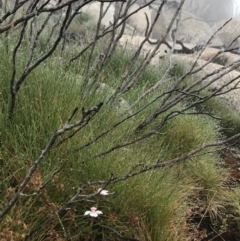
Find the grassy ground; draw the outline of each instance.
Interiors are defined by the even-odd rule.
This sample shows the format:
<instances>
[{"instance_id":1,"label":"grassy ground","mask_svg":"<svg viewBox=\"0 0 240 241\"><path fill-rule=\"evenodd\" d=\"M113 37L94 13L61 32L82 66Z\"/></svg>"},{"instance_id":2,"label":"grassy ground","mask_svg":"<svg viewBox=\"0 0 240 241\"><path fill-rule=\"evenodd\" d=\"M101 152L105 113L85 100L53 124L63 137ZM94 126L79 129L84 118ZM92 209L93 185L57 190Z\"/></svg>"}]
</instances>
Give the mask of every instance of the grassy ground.
<instances>
[{"instance_id":1,"label":"grassy ground","mask_svg":"<svg viewBox=\"0 0 240 241\"><path fill-rule=\"evenodd\" d=\"M0 83L1 87L0 98L0 174L1 178L0 187L1 193L0 210L4 208L17 190L20 182L24 179L30 167L39 155L56 129L61 128L76 106L88 108L102 102L103 106L99 113L81 130L76 135L59 146L55 146L43 161L23 192L30 194L37 191L40 187L51 175L56 168L62 169L38 195L21 198L8 214L0 225L0 239L21 240L31 233L30 240L121 240L120 235L146 241L170 240L193 240L189 235L189 210L197 205L202 207L206 216L210 216L212 223L218 225L230 208L239 213L238 197L240 192L232 192L222 186L228 175L220 166L221 159L214 149L209 152L203 152L185 162L169 167L150 171L107 187L112 195L104 197L95 197L88 201L79 202L72 206L65 216L59 217L56 213L61 207L76 191L82 185L90 181L107 180L111 174L117 177L127 174L132 166L137 164L150 165L160 160L165 161L182 155L205 143L219 140L222 136L219 123L209 117L198 115L181 115L171 120L161 129L162 135L155 135L151 138L132 145L117 149L105 155L96 157L100 154L119 144L124 143L138 136L133 130L160 103L161 99L136 116L113 128L118 121L124 118L124 111L107 102L107 92L96 90L98 85L82 89L82 82L86 65L84 57L75 62L67 72L65 56L60 58L58 54L51 57L28 76L19 93L13 120L9 122L8 113L10 99L9 86L12 71L11 62L11 49L7 52L3 43L0 47ZM117 51L101 75L101 81L115 89L128 62L129 55ZM124 97L129 104L133 103L145 90L159 79L165 70L148 67L138 82ZM104 213L93 222L90 218L83 215L94 204ZM18 54L18 71L27 59L27 50L23 47ZM90 185L81 193L84 195L94 193L102 185ZM154 98L155 93L138 104L133 111L137 110ZM87 143L108 130L107 134L92 144L81 149ZM82 117L80 110L75 119ZM164 113L158 120L164 117Z\"/></svg>"}]
</instances>

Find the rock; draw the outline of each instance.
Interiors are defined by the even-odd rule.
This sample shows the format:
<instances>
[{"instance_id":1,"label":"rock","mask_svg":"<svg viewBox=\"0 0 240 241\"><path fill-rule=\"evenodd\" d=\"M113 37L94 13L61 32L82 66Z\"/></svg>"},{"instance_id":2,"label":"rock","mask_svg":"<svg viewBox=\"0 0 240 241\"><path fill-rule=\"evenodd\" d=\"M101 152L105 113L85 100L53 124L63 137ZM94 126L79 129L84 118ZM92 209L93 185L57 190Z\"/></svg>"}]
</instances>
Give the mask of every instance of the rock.
<instances>
[{"instance_id":1,"label":"rock","mask_svg":"<svg viewBox=\"0 0 240 241\"><path fill-rule=\"evenodd\" d=\"M180 43L182 42L176 43L174 44L173 42L169 41L165 41L165 43L162 43L157 51L158 52L158 56L162 57L167 55L171 53L171 51L177 52L176 51L183 53L190 53L190 51L195 51L196 47L198 47L197 45L189 44L182 43L182 46ZM136 49L136 47L140 46L140 45L144 40L145 42L143 48L146 51L152 51L155 47L156 46L155 44L151 44L147 41L145 41L145 37L138 36L134 36L126 35L127 34L123 35L119 42L122 46L128 45L129 48L131 46ZM152 38L148 39L152 42L156 42L158 40L154 39L150 39ZM183 48L184 45L184 50ZM172 49L173 47L173 51Z\"/></svg>"},{"instance_id":2,"label":"rock","mask_svg":"<svg viewBox=\"0 0 240 241\"><path fill-rule=\"evenodd\" d=\"M229 52L225 52L220 54L216 57L220 60L223 59L221 60L225 59L224 63L221 65L226 65L230 64L235 61L240 60L240 56L237 55ZM219 49L211 48L206 48L202 54L201 55L201 59L207 61L214 57L220 50Z\"/></svg>"},{"instance_id":3,"label":"rock","mask_svg":"<svg viewBox=\"0 0 240 241\"><path fill-rule=\"evenodd\" d=\"M153 10L148 7L148 6L139 10L138 11L136 10L140 8L140 5L136 4L134 4L129 8L128 13L128 15L136 11L137 11L137 12L128 18L127 23L135 29L136 29L138 33L140 36L144 36L147 26L147 22L145 14L146 14L151 24L151 18L152 12Z\"/></svg>"},{"instance_id":4,"label":"rock","mask_svg":"<svg viewBox=\"0 0 240 241\"><path fill-rule=\"evenodd\" d=\"M213 30L203 21L192 14L186 11L182 10L178 28L177 37L174 32L176 28L176 23L174 23L172 29L171 29L167 38L168 41L176 38L181 41L185 43L189 43L197 45L204 45L212 34L213 34ZM153 30L152 38L158 39L162 38L165 34L170 23L177 9L171 8L164 8L158 19L156 25ZM215 45L222 45L222 42L216 37L213 43ZM155 17L157 12L153 10L152 18L152 22Z\"/></svg>"},{"instance_id":5,"label":"rock","mask_svg":"<svg viewBox=\"0 0 240 241\"><path fill-rule=\"evenodd\" d=\"M240 74L237 70L232 70L232 71L222 76L220 76L222 72L211 75L203 82L206 83L210 83L215 77L219 77L214 83L210 84L208 88L213 91L226 85L222 90L227 92L218 97L227 104L231 108L237 110L240 114ZM176 62L181 63L188 69L192 66L196 59L198 53L189 55L179 54L171 54L171 60ZM141 44L145 37L135 36L128 36L124 35L120 40L120 44L126 46L131 49L136 51L137 47ZM165 60L169 61L168 56L167 58L168 53L165 53L168 48L166 50L166 45L162 44L159 49L157 53L152 60L151 63L157 65L161 64L165 64ZM197 75L200 78L212 73L214 70L218 70L224 66L214 63L210 63L197 73ZM209 58L218 52L218 49L209 48L204 51L201 57L206 59L204 60L200 58L197 62L197 67L203 66ZM227 63L231 64L233 60L234 61L240 60L240 56L234 55L230 53L225 53L221 54L227 58ZM144 43L142 54L145 54L153 50L153 46L148 43ZM231 84L230 82L234 79L235 79ZM237 67L239 68L240 62ZM233 89L230 91L231 87Z\"/></svg>"},{"instance_id":6,"label":"rock","mask_svg":"<svg viewBox=\"0 0 240 241\"><path fill-rule=\"evenodd\" d=\"M223 71L218 71L220 72L213 75L210 75L205 81L204 79L204 83L209 83L214 80L214 78L218 77L218 79L214 82L208 86L209 90L215 91L217 89L221 87L224 87L222 91L226 91L227 92L223 94L218 97L219 98L226 103L226 104L240 113L240 84L239 77L240 79L240 74L237 70L233 70L228 73L222 76ZM184 66L188 69L192 66L195 61L196 57L197 56L179 55L173 55L172 58L176 61L180 63L184 63ZM208 75L214 71L221 70L219 69L223 67L221 65L213 63L209 63L209 64L202 69L202 70L197 73L197 76L199 76L199 79L207 75ZM203 60L199 60L198 59L196 67L198 68L202 66L207 62ZM236 79L232 82L230 81L234 79Z\"/></svg>"},{"instance_id":7,"label":"rock","mask_svg":"<svg viewBox=\"0 0 240 241\"><path fill-rule=\"evenodd\" d=\"M216 7L216 3L211 0L207 2L205 1L194 1L186 0L183 6L181 13L180 24L177 39L183 41L184 43L199 44L205 44L208 40L213 34L215 29L211 27L213 23L222 19L232 16L233 12L228 8L233 5L232 1L225 2L220 5ZM148 17L151 25L156 15L156 11L160 5L161 1L156 1L150 5L140 10L129 18L128 22L132 27L136 27L137 32L140 36L144 35L147 24L145 14L146 13ZM160 39L166 32L168 26L173 16L176 11L179 4L180 0L175 1L169 1L165 4L157 22L155 26L151 37L155 39ZM143 1L136 1L140 4L135 4L130 8L129 13L137 10L140 6L146 3ZM216 36L211 43L214 46L222 46L223 42ZM173 27L168 36L166 40L173 40L172 35L172 30L176 29L176 24L174 23ZM217 13L221 13L221 16L216 14L216 8L218 9Z\"/></svg>"},{"instance_id":8,"label":"rock","mask_svg":"<svg viewBox=\"0 0 240 241\"><path fill-rule=\"evenodd\" d=\"M216 38L218 38L222 41L223 45L227 48L229 45L231 50L232 49L236 48L235 52L238 53L240 53L239 47L240 49L240 40L236 38L240 35L240 17L235 17L237 18L234 18L226 25L216 34ZM220 22L219 22L213 26L214 31L215 31L225 24L227 20L225 20ZM237 41L234 41L235 40Z\"/></svg>"},{"instance_id":9,"label":"rock","mask_svg":"<svg viewBox=\"0 0 240 241\"><path fill-rule=\"evenodd\" d=\"M116 104L116 108L117 110L120 114L124 114L129 113L127 114L132 114L132 112L130 110L130 106L128 102L124 99L122 97L118 97L116 101L113 102L113 104ZM115 93L115 89L114 89L108 85L104 83L100 82L98 87L97 91L103 94L107 100Z\"/></svg>"},{"instance_id":10,"label":"rock","mask_svg":"<svg viewBox=\"0 0 240 241\"><path fill-rule=\"evenodd\" d=\"M107 102L112 95L114 95L115 91L116 90L105 83L101 82L99 82L98 84L93 87L93 85L91 89L92 94L96 94L97 93L101 95L102 101ZM111 103L116 109L116 111L120 114L132 114L129 103L123 98L121 97L117 97L116 100ZM71 83L75 83L78 85L82 85L84 80L84 77L80 75L79 74L76 79L76 76L76 75L69 73L67 76L68 81Z\"/></svg>"},{"instance_id":11,"label":"rock","mask_svg":"<svg viewBox=\"0 0 240 241\"><path fill-rule=\"evenodd\" d=\"M128 47L126 48L131 49L134 51L138 48L143 41L144 41L145 37L139 36L137 36L123 35L119 41L119 44L124 47ZM164 58L169 51L170 50L166 45L162 44L158 50L157 58ZM145 43L142 50L142 54L146 54L154 49L154 46L147 42L145 42ZM155 41L157 41L153 39L151 39L149 40ZM154 62L155 64L155 59ZM157 62L158 64L158 61Z\"/></svg>"},{"instance_id":12,"label":"rock","mask_svg":"<svg viewBox=\"0 0 240 241\"><path fill-rule=\"evenodd\" d=\"M80 12L84 13L90 16L95 23L97 24L98 20L99 20L100 10L101 3L99 2L93 2L86 5L80 9ZM103 12L104 14L106 10L106 13L103 18L102 17L101 23L103 26L108 27L113 23L114 19L115 8L114 8L113 4L109 3L104 3L103 6Z\"/></svg>"},{"instance_id":13,"label":"rock","mask_svg":"<svg viewBox=\"0 0 240 241\"><path fill-rule=\"evenodd\" d=\"M207 61L210 61L208 60L212 59L212 62L215 63L225 66L227 66L231 64L236 61L240 61L240 56L229 52L224 52L220 54L215 58L213 57L218 53L220 49L212 48L207 47L203 52L200 57L200 59ZM240 67L239 67L235 69L239 71L240 71Z\"/></svg>"}]
</instances>

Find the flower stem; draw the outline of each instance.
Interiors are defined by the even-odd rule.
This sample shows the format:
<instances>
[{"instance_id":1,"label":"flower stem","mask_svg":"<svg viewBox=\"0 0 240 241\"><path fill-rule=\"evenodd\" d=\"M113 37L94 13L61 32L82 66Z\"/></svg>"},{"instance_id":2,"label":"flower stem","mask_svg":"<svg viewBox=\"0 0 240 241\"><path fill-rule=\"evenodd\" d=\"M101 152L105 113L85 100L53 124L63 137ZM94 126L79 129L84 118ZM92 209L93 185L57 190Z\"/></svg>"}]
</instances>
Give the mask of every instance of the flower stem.
<instances>
[{"instance_id":1,"label":"flower stem","mask_svg":"<svg viewBox=\"0 0 240 241\"><path fill-rule=\"evenodd\" d=\"M91 218L91 222L90 223L88 236L86 240L89 241L91 236L93 226L94 220L94 218L95 217Z\"/></svg>"}]
</instances>

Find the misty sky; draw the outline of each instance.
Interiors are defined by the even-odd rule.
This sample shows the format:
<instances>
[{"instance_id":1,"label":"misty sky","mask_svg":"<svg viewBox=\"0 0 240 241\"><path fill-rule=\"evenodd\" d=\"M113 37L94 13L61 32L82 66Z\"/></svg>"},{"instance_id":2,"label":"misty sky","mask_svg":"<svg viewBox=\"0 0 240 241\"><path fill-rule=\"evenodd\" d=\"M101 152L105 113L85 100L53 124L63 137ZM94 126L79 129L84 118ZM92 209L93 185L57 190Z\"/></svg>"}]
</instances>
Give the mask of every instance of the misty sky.
<instances>
[{"instance_id":1,"label":"misty sky","mask_svg":"<svg viewBox=\"0 0 240 241\"><path fill-rule=\"evenodd\" d=\"M240 0L235 0L236 7L235 12L236 15L240 15Z\"/></svg>"}]
</instances>

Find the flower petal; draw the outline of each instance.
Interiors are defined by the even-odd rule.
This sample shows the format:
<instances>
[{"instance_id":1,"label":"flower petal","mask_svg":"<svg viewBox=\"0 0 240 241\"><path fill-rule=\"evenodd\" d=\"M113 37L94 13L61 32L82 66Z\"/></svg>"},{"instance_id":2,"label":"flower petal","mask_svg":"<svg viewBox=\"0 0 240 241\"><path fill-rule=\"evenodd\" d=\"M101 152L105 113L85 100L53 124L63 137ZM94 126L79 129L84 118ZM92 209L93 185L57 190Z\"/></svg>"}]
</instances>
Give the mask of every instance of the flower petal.
<instances>
[{"instance_id":1,"label":"flower petal","mask_svg":"<svg viewBox=\"0 0 240 241\"><path fill-rule=\"evenodd\" d=\"M100 188L97 190L100 195L109 195L109 191L108 190L104 190L101 188Z\"/></svg>"},{"instance_id":2,"label":"flower petal","mask_svg":"<svg viewBox=\"0 0 240 241\"><path fill-rule=\"evenodd\" d=\"M98 217L98 215L97 211L95 212L90 212L90 216L93 217Z\"/></svg>"},{"instance_id":3,"label":"flower petal","mask_svg":"<svg viewBox=\"0 0 240 241\"><path fill-rule=\"evenodd\" d=\"M84 214L84 216L91 214L91 211L86 211Z\"/></svg>"},{"instance_id":4,"label":"flower petal","mask_svg":"<svg viewBox=\"0 0 240 241\"><path fill-rule=\"evenodd\" d=\"M99 210L95 211L97 214L103 214L103 212Z\"/></svg>"},{"instance_id":5,"label":"flower petal","mask_svg":"<svg viewBox=\"0 0 240 241\"><path fill-rule=\"evenodd\" d=\"M107 190L103 190L103 192L102 190L100 194L103 195L109 195L109 192Z\"/></svg>"}]
</instances>

